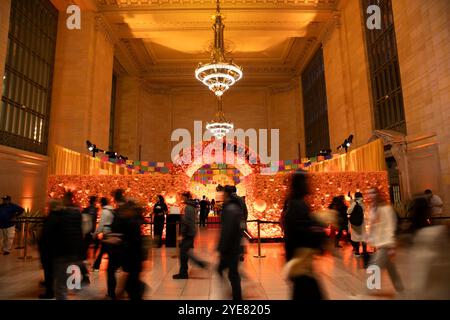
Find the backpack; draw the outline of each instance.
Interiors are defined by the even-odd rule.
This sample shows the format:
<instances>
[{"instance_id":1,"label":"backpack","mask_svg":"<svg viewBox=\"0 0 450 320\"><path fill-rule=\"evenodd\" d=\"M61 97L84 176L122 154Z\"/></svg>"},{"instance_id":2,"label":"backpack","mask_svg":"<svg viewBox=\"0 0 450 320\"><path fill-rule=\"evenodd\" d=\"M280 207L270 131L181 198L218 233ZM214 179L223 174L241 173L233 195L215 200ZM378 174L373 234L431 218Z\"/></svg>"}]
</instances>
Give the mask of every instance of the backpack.
<instances>
[{"instance_id":1,"label":"backpack","mask_svg":"<svg viewBox=\"0 0 450 320\"><path fill-rule=\"evenodd\" d=\"M359 203L356 203L351 213L350 218L349 220L352 225L357 226L361 226L363 222L364 218L363 209Z\"/></svg>"}]
</instances>

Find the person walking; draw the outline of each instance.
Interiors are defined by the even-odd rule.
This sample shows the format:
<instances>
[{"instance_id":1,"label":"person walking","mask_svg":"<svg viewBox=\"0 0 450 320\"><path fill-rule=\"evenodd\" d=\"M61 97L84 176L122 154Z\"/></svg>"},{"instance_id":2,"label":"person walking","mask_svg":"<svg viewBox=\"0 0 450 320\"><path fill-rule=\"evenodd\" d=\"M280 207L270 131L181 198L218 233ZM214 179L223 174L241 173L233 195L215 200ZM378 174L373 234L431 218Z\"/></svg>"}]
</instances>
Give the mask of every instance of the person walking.
<instances>
[{"instance_id":1,"label":"person walking","mask_svg":"<svg viewBox=\"0 0 450 320\"><path fill-rule=\"evenodd\" d=\"M312 218L310 209L305 200L305 196L309 194L309 189L307 175L305 172L300 171L293 174L291 184L290 192L285 204L284 226L286 261L285 272L286 276L293 284L292 300L320 300L324 299L324 295L313 271L313 261L314 255L321 251L325 237L325 233L322 227Z\"/></svg>"},{"instance_id":2,"label":"person walking","mask_svg":"<svg viewBox=\"0 0 450 320\"><path fill-rule=\"evenodd\" d=\"M216 203L214 197L211 201L210 206L211 204L211 210L212 210L214 215L217 215L216 210Z\"/></svg>"},{"instance_id":3,"label":"person walking","mask_svg":"<svg viewBox=\"0 0 450 320\"><path fill-rule=\"evenodd\" d=\"M338 217L337 222L338 232L335 237L335 247L338 248L342 248L342 247L339 243L345 230L348 234L348 226L347 209L348 209L345 203L345 199L343 195L336 197L334 197L332 202L328 208L334 210L338 213L337 216Z\"/></svg>"},{"instance_id":4,"label":"person walking","mask_svg":"<svg viewBox=\"0 0 450 320\"><path fill-rule=\"evenodd\" d=\"M46 243L49 247L50 255L52 258L55 281L55 296L57 300L66 300L68 286L67 285L69 267L75 267L74 270L81 265L83 254L82 219L80 209L74 204L74 194L69 191L64 194L62 201L62 206L61 210L55 210L50 214L46 223L45 234Z\"/></svg>"},{"instance_id":5,"label":"person walking","mask_svg":"<svg viewBox=\"0 0 450 320\"><path fill-rule=\"evenodd\" d=\"M222 211L221 220L222 225L220 235L218 246L218 250L220 254L220 260L218 268L218 272L221 277L223 276L223 271L228 269L228 276L232 290L232 297L234 301L242 300L241 279L238 268L240 257L242 252L241 241L243 233L242 232L242 222L244 218L244 211L242 206L243 200L236 195L236 188L233 186L225 186L224 191L224 203Z\"/></svg>"},{"instance_id":6,"label":"person walking","mask_svg":"<svg viewBox=\"0 0 450 320\"><path fill-rule=\"evenodd\" d=\"M111 233L111 227L114 220L114 209L109 203L108 199L103 196L100 200L101 208L102 206L102 211L99 224L94 234L94 239L98 239L100 235L103 240ZM99 271L103 255L107 254L109 260L108 245L102 243L100 251L94 263L93 268L95 272Z\"/></svg>"},{"instance_id":7,"label":"person walking","mask_svg":"<svg viewBox=\"0 0 450 320\"><path fill-rule=\"evenodd\" d=\"M196 234L196 217L195 208L196 204L192 197L191 192L184 192L182 195L185 206L184 213L181 220L181 231L182 239L180 243L180 268L178 274L173 275L173 279L188 279L188 260L192 261L201 268L206 269L208 265L208 263L200 259L193 254L192 251Z\"/></svg>"},{"instance_id":8,"label":"person walking","mask_svg":"<svg viewBox=\"0 0 450 320\"><path fill-rule=\"evenodd\" d=\"M355 192L355 199L352 199L350 206L347 211L349 229L350 229L351 242L353 247L354 256L359 257L360 255L360 246L362 246L362 253L364 258L367 259L367 249L365 229L366 225L365 212L365 207L363 201L363 196L361 192Z\"/></svg>"},{"instance_id":9,"label":"person walking","mask_svg":"<svg viewBox=\"0 0 450 320\"><path fill-rule=\"evenodd\" d=\"M206 221L208 216L209 210L209 205L208 200L207 200L205 195L203 195L202 199L199 204L200 206L200 226L206 227Z\"/></svg>"},{"instance_id":10,"label":"person walking","mask_svg":"<svg viewBox=\"0 0 450 320\"><path fill-rule=\"evenodd\" d=\"M443 202L441 198L437 195L433 194L432 190L428 189L424 191L425 195L425 196L428 201L429 206L431 210L430 215L431 218L438 218L442 217L443 207ZM439 221L434 221L432 222L439 225Z\"/></svg>"},{"instance_id":11,"label":"person walking","mask_svg":"<svg viewBox=\"0 0 450 320\"><path fill-rule=\"evenodd\" d=\"M412 247L410 251L411 279L410 287L412 299L423 300L450 300L450 276L448 270L450 270L450 250L447 226L430 224L429 219L432 210L429 206L428 199L422 196L414 199L411 216L413 241Z\"/></svg>"},{"instance_id":12,"label":"person walking","mask_svg":"<svg viewBox=\"0 0 450 320\"><path fill-rule=\"evenodd\" d=\"M378 189L373 188L368 191L368 196L371 207L370 211L369 244L374 247L376 251L369 265L375 265L382 269L386 269L393 284L396 291L400 294L404 289L403 284L394 262L396 240L395 242L395 234L397 223L396 214L385 198Z\"/></svg>"},{"instance_id":13,"label":"person walking","mask_svg":"<svg viewBox=\"0 0 450 320\"><path fill-rule=\"evenodd\" d=\"M124 272L125 281L124 288L130 300L141 300L145 290L146 285L140 280L140 274L142 270L143 252L143 244L141 228L144 221L143 215L144 209L131 200L120 206L114 219L112 226L112 234L116 235L121 239L115 245L120 248L121 256L121 265ZM115 298L114 293L109 291L110 298ZM108 287L108 290L113 289Z\"/></svg>"},{"instance_id":14,"label":"person walking","mask_svg":"<svg viewBox=\"0 0 450 320\"><path fill-rule=\"evenodd\" d=\"M106 233L102 241L102 245L106 248L108 255L107 280L107 297L115 301L117 297L116 290L117 285L116 272L122 266L123 256L123 238L122 240L123 232L122 227L119 219L120 213L127 202L124 195L124 190L118 189L112 192L112 194L115 204L115 208L112 212L114 217L110 228L111 232Z\"/></svg>"},{"instance_id":15,"label":"person walking","mask_svg":"<svg viewBox=\"0 0 450 320\"><path fill-rule=\"evenodd\" d=\"M98 214L98 210L96 206L97 200L97 196L89 196L89 206L83 209L82 214L82 226L84 241L84 249L85 255L84 260L88 260L88 254L89 246L93 243L94 239L93 235L95 231L96 227ZM97 248L94 248L94 255L95 257L95 252ZM98 245L95 246L98 247Z\"/></svg>"},{"instance_id":16,"label":"person walking","mask_svg":"<svg viewBox=\"0 0 450 320\"><path fill-rule=\"evenodd\" d=\"M165 220L165 216L168 212L168 208L162 195L158 195L156 198L156 202L153 208L154 233L156 240L158 249L162 247L162 237L164 228Z\"/></svg>"},{"instance_id":17,"label":"person walking","mask_svg":"<svg viewBox=\"0 0 450 320\"><path fill-rule=\"evenodd\" d=\"M18 205L11 202L11 196L3 196L2 199L2 204L0 204L0 240L2 244L3 255L9 255L12 249L13 244L15 236L15 218L24 213L24 209Z\"/></svg>"}]
</instances>

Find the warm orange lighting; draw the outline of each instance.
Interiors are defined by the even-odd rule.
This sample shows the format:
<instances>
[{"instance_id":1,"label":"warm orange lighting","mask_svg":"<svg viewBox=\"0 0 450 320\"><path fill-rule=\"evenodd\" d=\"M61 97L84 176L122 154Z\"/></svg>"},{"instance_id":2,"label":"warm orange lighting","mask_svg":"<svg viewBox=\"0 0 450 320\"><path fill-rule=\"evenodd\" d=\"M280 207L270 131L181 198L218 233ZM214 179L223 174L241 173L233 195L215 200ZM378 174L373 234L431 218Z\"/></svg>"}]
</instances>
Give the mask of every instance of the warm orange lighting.
<instances>
[{"instance_id":1,"label":"warm orange lighting","mask_svg":"<svg viewBox=\"0 0 450 320\"><path fill-rule=\"evenodd\" d=\"M259 212L263 213L266 210L267 206L267 202L261 199L257 199L253 204L254 209Z\"/></svg>"}]
</instances>

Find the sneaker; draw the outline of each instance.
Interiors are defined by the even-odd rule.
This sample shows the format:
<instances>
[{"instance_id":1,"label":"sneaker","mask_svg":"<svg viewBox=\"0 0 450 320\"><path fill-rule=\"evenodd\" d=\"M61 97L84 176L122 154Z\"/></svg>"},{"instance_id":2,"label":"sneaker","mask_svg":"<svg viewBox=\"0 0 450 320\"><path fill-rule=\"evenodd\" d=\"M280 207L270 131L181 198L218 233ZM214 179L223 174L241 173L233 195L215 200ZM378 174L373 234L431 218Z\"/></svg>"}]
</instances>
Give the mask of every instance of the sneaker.
<instances>
[{"instance_id":1,"label":"sneaker","mask_svg":"<svg viewBox=\"0 0 450 320\"><path fill-rule=\"evenodd\" d=\"M356 252L354 253L355 257L360 257L361 255L362 254Z\"/></svg>"},{"instance_id":2,"label":"sneaker","mask_svg":"<svg viewBox=\"0 0 450 320\"><path fill-rule=\"evenodd\" d=\"M182 274L176 274L171 278L176 279L187 279L189 278L187 274L186 275Z\"/></svg>"},{"instance_id":3,"label":"sneaker","mask_svg":"<svg viewBox=\"0 0 450 320\"><path fill-rule=\"evenodd\" d=\"M99 269L97 268L93 268L92 271L97 273L98 271L99 273Z\"/></svg>"}]
</instances>

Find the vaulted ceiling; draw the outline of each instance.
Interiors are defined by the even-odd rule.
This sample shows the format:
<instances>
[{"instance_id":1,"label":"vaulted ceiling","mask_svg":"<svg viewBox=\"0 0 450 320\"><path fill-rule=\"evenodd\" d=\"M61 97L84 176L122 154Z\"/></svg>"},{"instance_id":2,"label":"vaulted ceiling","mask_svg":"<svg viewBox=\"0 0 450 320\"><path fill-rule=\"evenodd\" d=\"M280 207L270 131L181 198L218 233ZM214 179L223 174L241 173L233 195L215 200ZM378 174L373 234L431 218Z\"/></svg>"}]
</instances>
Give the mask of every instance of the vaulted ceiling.
<instances>
[{"instance_id":1,"label":"vaulted ceiling","mask_svg":"<svg viewBox=\"0 0 450 320\"><path fill-rule=\"evenodd\" d=\"M210 56L209 51L213 38L211 17L215 11L215 0L94 0L101 16L115 40L116 70L126 73L138 75L154 84L180 84L189 85L195 83L193 73L199 61L207 62ZM308 58L318 46L323 35L335 19L338 0L221 0L222 12L225 16L225 35L227 55L244 68L243 84L247 84L288 81L297 76Z\"/></svg>"}]
</instances>

